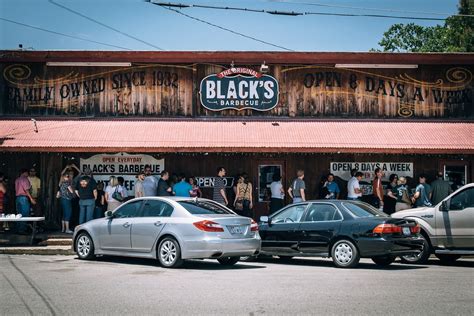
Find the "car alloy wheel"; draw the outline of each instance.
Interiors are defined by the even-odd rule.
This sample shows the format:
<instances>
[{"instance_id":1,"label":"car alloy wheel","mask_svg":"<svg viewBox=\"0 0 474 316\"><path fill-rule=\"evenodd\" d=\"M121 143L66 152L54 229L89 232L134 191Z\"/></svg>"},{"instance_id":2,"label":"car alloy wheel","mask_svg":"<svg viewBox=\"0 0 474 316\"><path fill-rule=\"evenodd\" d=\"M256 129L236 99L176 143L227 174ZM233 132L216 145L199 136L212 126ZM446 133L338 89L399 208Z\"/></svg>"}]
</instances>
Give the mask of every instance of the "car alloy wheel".
<instances>
[{"instance_id":1,"label":"car alloy wheel","mask_svg":"<svg viewBox=\"0 0 474 316\"><path fill-rule=\"evenodd\" d=\"M82 259L86 260L91 259L94 255L94 245L92 240L90 236L86 233L80 233L76 240L76 251L78 255L79 258Z\"/></svg>"},{"instance_id":2,"label":"car alloy wheel","mask_svg":"<svg viewBox=\"0 0 474 316\"><path fill-rule=\"evenodd\" d=\"M403 263L412 264L425 264L428 260L431 254L431 249L430 244L427 240L423 235L419 235L423 240L423 246L421 252L417 254L413 255L405 255L400 257L400 258Z\"/></svg>"},{"instance_id":3,"label":"car alloy wheel","mask_svg":"<svg viewBox=\"0 0 474 316\"><path fill-rule=\"evenodd\" d=\"M180 247L177 241L173 238L168 237L168 238L163 239L159 245L158 249L158 253L157 253L159 261L163 267L174 268L180 266L182 263Z\"/></svg>"},{"instance_id":4,"label":"car alloy wheel","mask_svg":"<svg viewBox=\"0 0 474 316\"><path fill-rule=\"evenodd\" d=\"M348 240L338 240L333 246L331 251L331 255L334 263L337 267L344 268L348 268L356 266L360 260L360 256L358 250L353 243Z\"/></svg>"}]
</instances>

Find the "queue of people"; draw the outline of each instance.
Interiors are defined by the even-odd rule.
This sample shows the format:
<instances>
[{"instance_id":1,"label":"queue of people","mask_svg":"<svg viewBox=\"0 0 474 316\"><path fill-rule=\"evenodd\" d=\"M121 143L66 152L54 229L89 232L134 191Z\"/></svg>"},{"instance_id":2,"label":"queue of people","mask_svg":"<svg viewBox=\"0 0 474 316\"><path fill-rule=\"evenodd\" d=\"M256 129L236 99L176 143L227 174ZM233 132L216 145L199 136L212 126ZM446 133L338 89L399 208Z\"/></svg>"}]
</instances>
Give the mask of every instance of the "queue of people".
<instances>
[{"instance_id":1,"label":"queue of people","mask_svg":"<svg viewBox=\"0 0 474 316\"><path fill-rule=\"evenodd\" d=\"M72 164L66 166L61 173L56 195L62 210L61 232L72 234L71 225L74 203L79 206L79 224L104 216L105 210L113 210L129 198L123 177L111 176L105 188L103 182L97 183L89 169L82 171ZM436 180L429 185L424 174L419 175L417 186L412 190L407 184L407 179L392 173L389 178L389 184L384 188L382 184L383 173L381 169L377 168L371 184L371 192L367 192L360 183L363 177L363 173L355 169L351 171L351 177L347 184L347 199L365 201L390 214L409 208L436 205L453 191L451 184L445 180L442 171L436 175ZM158 176L152 175L152 167L148 165L136 175L134 197L165 196L201 197L203 193L197 184L195 177L182 174L172 175L164 169ZM217 175L214 179L212 199L217 202L233 209L240 215L252 217L254 205L254 188L247 173L238 174L232 191L226 190L226 169L220 166L216 171ZM15 202L17 212L23 216L40 216L42 212L39 201L41 197L41 180L37 177L35 168L20 170L20 175L15 181ZM299 169L285 192L281 174L274 174L269 189L269 212L273 213L283 207L286 192L294 204L306 200L308 196L304 170ZM341 199L341 190L332 173L321 178L318 190L318 199ZM7 188L4 175L0 173L0 217L5 211L5 201L7 201ZM26 225L18 222L17 228L19 233L25 233ZM0 223L0 231L4 228Z\"/></svg>"}]
</instances>

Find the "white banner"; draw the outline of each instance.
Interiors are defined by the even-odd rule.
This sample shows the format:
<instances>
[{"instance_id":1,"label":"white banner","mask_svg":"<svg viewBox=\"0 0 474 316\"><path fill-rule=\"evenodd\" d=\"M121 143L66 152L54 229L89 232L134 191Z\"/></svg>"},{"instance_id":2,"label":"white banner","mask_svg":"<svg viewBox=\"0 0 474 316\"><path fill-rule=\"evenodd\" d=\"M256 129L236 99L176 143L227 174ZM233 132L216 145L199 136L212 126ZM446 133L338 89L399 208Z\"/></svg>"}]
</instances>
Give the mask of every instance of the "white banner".
<instances>
[{"instance_id":1,"label":"white banner","mask_svg":"<svg viewBox=\"0 0 474 316\"><path fill-rule=\"evenodd\" d=\"M125 153L118 153L116 154L101 154L95 155L87 159L80 159L80 167L81 171L85 171L87 167L92 171L93 177L98 183L103 181L104 187L108 184L110 176L123 177L125 181L124 184L130 196L134 195L134 191L136 176L141 170L144 170L145 165L150 165L152 170L152 174L158 177L160 172L164 170L164 159L159 160L149 155L133 155Z\"/></svg>"},{"instance_id":2,"label":"white banner","mask_svg":"<svg viewBox=\"0 0 474 316\"><path fill-rule=\"evenodd\" d=\"M352 169L356 169L363 173L363 177L361 181L368 182L373 181L375 173L374 172L376 168L381 168L384 174L382 181L389 182L389 176L392 174L397 174L400 178L401 176L408 177L413 177L413 163L401 162L330 162L330 172L339 177L347 181L351 178L350 173Z\"/></svg>"}]
</instances>

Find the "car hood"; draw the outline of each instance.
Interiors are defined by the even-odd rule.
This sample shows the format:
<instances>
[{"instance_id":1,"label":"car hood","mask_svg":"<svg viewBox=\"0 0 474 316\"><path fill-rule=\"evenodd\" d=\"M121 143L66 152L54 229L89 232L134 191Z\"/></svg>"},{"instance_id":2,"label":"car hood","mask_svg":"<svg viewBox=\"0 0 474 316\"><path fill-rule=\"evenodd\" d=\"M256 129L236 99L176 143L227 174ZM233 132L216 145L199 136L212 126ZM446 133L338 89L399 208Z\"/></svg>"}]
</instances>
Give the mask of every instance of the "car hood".
<instances>
[{"instance_id":1,"label":"car hood","mask_svg":"<svg viewBox=\"0 0 474 316\"><path fill-rule=\"evenodd\" d=\"M409 209L401 211L391 214L391 217L396 218L403 218L408 216L412 216L419 217L422 215L429 214L431 215L433 212L433 208L431 207L418 207L420 208Z\"/></svg>"}]
</instances>

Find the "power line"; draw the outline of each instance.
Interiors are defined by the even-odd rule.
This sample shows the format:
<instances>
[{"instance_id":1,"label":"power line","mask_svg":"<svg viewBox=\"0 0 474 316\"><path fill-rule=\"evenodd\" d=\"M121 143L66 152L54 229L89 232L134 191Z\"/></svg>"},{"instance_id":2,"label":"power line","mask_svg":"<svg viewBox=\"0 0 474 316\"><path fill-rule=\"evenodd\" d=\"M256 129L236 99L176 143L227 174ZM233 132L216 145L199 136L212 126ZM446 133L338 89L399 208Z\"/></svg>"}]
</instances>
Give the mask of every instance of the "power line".
<instances>
[{"instance_id":1,"label":"power line","mask_svg":"<svg viewBox=\"0 0 474 316\"><path fill-rule=\"evenodd\" d=\"M231 33L239 36L259 42L268 45L281 49L288 51L294 51L294 50L278 45L262 40L256 38L227 28L214 24L209 22L189 15L179 11L166 6L167 5L158 5L165 9L169 10L186 17L200 22L220 29ZM150 2L150 3L155 4L157 3Z\"/></svg>"},{"instance_id":2,"label":"power line","mask_svg":"<svg viewBox=\"0 0 474 316\"><path fill-rule=\"evenodd\" d=\"M308 2L289 1L281 0L260 0L262 1L275 3L298 4L312 6L324 7L335 8L350 9L370 11L391 12L415 14L427 15L450 16L474 17L474 15L457 14L453 15L448 13L428 12L417 11L403 10L392 9L376 8L358 7L352 6L338 5L322 3Z\"/></svg>"},{"instance_id":3,"label":"power line","mask_svg":"<svg viewBox=\"0 0 474 316\"><path fill-rule=\"evenodd\" d=\"M156 49L160 50L164 50L164 49L146 41L140 39L134 36L119 30L94 19L74 10L67 7L61 4L57 3L52 0L48 0L50 3L67 11L77 15L97 24L114 31L120 34L140 42Z\"/></svg>"},{"instance_id":4,"label":"power line","mask_svg":"<svg viewBox=\"0 0 474 316\"><path fill-rule=\"evenodd\" d=\"M0 21L1 20L15 24L34 29L49 33L50 33L62 36L79 40L85 41L102 45L131 51L132 49L115 45L111 44L109 44L97 41L83 38L80 37L67 34L46 29L34 26L19 22L0 17Z\"/></svg>"},{"instance_id":5,"label":"power line","mask_svg":"<svg viewBox=\"0 0 474 316\"><path fill-rule=\"evenodd\" d=\"M413 20L440 21L445 21L446 18L427 17L405 16L392 15L376 14L367 14L345 13L317 12L302 12L288 11L266 10L260 10L238 7L210 6L212 5L186 4L171 3L161 2L154 2L151 0L144 0L156 5L168 8L172 7L187 8L198 8L207 9L226 10L243 11L259 13L265 13L275 15L297 16L304 15L338 16L345 17L358 17L383 18Z\"/></svg>"}]
</instances>

